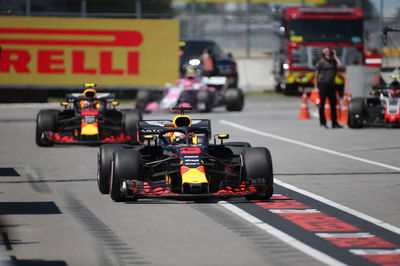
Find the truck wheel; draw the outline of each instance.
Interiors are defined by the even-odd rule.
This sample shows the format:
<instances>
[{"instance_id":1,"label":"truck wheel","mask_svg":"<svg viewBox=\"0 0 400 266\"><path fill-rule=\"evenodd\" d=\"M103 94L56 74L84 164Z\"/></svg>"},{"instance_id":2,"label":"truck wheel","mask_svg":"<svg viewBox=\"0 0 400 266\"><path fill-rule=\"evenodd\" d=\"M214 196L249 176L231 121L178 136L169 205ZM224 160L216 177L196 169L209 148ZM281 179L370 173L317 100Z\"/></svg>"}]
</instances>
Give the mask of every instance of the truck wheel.
<instances>
[{"instance_id":1,"label":"truck wheel","mask_svg":"<svg viewBox=\"0 0 400 266\"><path fill-rule=\"evenodd\" d=\"M136 99L136 108L143 111L145 109L147 105L151 100L151 92L147 90L140 90L137 92Z\"/></svg>"},{"instance_id":2,"label":"truck wheel","mask_svg":"<svg viewBox=\"0 0 400 266\"><path fill-rule=\"evenodd\" d=\"M118 149L123 149L123 144L106 144L99 147L98 153L97 176L97 183L100 193L104 194L108 194L110 190L110 183L111 167L111 163L113 152Z\"/></svg>"},{"instance_id":3,"label":"truck wheel","mask_svg":"<svg viewBox=\"0 0 400 266\"><path fill-rule=\"evenodd\" d=\"M204 106L204 108L203 109L199 109L198 111L207 113L212 111L213 107L213 99L212 94L210 91L206 90L199 90L196 97L197 103L198 104L203 104Z\"/></svg>"},{"instance_id":4,"label":"truck wheel","mask_svg":"<svg viewBox=\"0 0 400 266\"><path fill-rule=\"evenodd\" d=\"M258 147L254 148L245 149L242 154L242 158L243 168L242 172L244 176L243 175L243 179L248 183L250 183L255 186L257 192L252 195L246 196L247 199L252 200L256 199L261 200L265 200L270 198L273 194L273 171L272 160L271 155L268 149L263 147Z\"/></svg>"},{"instance_id":5,"label":"truck wheel","mask_svg":"<svg viewBox=\"0 0 400 266\"><path fill-rule=\"evenodd\" d=\"M224 97L226 109L228 111L240 111L243 109L244 103L244 96L242 90L236 88L234 89L227 89L225 92Z\"/></svg>"},{"instance_id":6,"label":"truck wheel","mask_svg":"<svg viewBox=\"0 0 400 266\"><path fill-rule=\"evenodd\" d=\"M354 98L349 101L348 115L348 124L349 128L361 128L363 127L364 119L364 99L362 98Z\"/></svg>"},{"instance_id":7,"label":"truck wheel","mask_svg":"<svg viewBox=\"0 0 400 266\"><path fill-rule=\"evenodd\" d=\"M298 90L298 85L294 84L286 84L284 89L283 90L284 95L290 96L291 95L298 95L300 94Z\"/></svg>"},{"instance_id":8,"label":"truck wheel","mask_svg":"<svg viewBox=\"0 0 400 266\"><path fill-rule=\"evenodd\" d=\"M140 109L131 110L123 112L123 125L122 127L124 132L126 136L130 136L131 138L132 139L128 142L131 144L138 144L137 137L137 124L139 120L142 120L142 112Z\"/></svg>"},{"instance_id":9,"label":"truck wheel","mask_svg":"<svg viewBox=\"0 0 400 266\"><path fill-rule=\"evenodd\" d=\"M55 144L54 143L47 141L42 138L42 134L45 132L50 131L54 132L56 130L57 116L58 111L56 110L51 110L47 109L39 111L39 112L37 116L36 123L36 135L35 137L37 146L46 147L52 146Z\"/></svg>"},{"instance_id":10,"label":"truck wheel","mask_svg":"<svg viewBox=\"0 0 400 266\"><path fill-rule=\"evenodd\" d=\"M111 166L110 194L111 198L115 201L124 201L125 197L121 191L121 186L123 180L141 179L140 174L140 169L141 165L140 154L138 150L132 149L122 149L114 151Z\"/></svg>"}]
</instances>

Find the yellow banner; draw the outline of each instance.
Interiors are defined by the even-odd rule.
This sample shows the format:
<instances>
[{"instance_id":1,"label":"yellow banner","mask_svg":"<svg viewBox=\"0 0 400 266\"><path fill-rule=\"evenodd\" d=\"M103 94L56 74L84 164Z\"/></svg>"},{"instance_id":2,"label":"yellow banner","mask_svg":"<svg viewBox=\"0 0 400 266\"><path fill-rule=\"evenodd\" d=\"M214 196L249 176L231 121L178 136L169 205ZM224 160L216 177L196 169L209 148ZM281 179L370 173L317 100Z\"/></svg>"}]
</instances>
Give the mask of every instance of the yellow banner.
<instances>
[{"instance_id":1,"label":"yellow banner","mask_svg":"<svg viewBox=\"0 0 400 266\"><path fill-rule=\"evenodd\" d=\"M0 69L0 84L19 85L78 85L88 82L94 82L101 86L156 86L175 81L178 77L179 63L178 51L179 31L178 20L116 19L74 18L0 17L0 44L1 48Z\"/></svg>"},{"instance_id":2,"label":"yellow banner","mask_svg":"<svg viewBox=\"0 0 400 266\"><path fill-rule=\"evenodd\" d=\"M276 4L285 3L289 3L300 4L304 2L304 4L311 4L322 5L327 3L327 0L307 0L301 1L303 0L250 0L251 3L278 3ZM195 2L204 3L219 3L228 2L245 3L248 1L246 0L195 0ZM172 0L172 2L192 2L192 0Z\"/></svg>"}]
</instances>

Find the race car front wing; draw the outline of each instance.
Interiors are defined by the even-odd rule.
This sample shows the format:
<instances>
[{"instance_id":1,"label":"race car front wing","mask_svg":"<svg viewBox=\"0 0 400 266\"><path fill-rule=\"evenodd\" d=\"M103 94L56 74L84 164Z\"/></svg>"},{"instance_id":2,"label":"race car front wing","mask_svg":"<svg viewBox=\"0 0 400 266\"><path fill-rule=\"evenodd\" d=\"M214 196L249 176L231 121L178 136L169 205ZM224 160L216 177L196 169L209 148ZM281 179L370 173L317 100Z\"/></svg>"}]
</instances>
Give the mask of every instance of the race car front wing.
<instances>
[{"instance_id":1,"label":"race car front wing","mask_svg":"<svg viewBox=\"0 0 400 266\"><path fill-rule=\"evenodd\" d=\"M188 194L186 193L176 193L172 192L168 184L164 181L158 181L150 182L134 180L123 180L121 187L121 192L128 198L156 198L175 199L179 199L186 200L184 199L215 198L220 198L241 197L251 195L256 193L256 189L253 185L249 185L244 182L238 185L225 184L221 184L220 188L217 192L211 193Z\"/></svg>"}]
</instances>

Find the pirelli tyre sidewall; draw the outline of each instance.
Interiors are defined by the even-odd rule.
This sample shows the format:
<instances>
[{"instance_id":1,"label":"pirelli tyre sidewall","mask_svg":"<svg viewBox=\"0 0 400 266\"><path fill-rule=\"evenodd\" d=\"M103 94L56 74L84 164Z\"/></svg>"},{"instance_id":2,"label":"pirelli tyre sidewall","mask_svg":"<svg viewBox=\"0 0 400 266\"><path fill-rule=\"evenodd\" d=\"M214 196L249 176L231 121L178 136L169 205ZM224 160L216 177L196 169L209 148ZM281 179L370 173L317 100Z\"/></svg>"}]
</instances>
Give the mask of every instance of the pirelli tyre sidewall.
<instances>
[{"instance_id":1,"label":"pirelli tyre sidewall","mask_svg":"<svg viewBox=\"0 0 400 266\"><path fill-rule=\"evenodd\" d=\"M253 184L260 183L260 181L265 184L261 187L256 185L257 193L246 197L246 198L251 200L254 199L268 199L272 196L273 192L273 171L272 158L270 153L268 149L264 147L255 147L253 148L249 148L244 150L241 155L242 161L242 179L247 182ZM264 179L264 183L262 179Z\"/></svg>"},{"instance_id":2,"label":"pirelli tyre sidewall","mask_svg":"<svg viewBox=\"0 0 400 266\"><path fill-rule=\"evenodd\" d=\"M237 88L229 88L231 89L227 89L224 94L224 98L225 106L227 111L240 111L243 109L244 105L244 96L242 90Z\"/></svg>"},{"instance_id":3,"label":"pirelli tyre sidewall","mask_svg":"<svg viewBox=\"0 0 400 266\"><path fill-rule=\"evenodd\" d=\"M121 191L122 181L129 179L141 179L140 172L141 174L141 159L139 151L135 149L120 149L115 151L114 150L111 166L110 192L111 198L115 201L125 201L125 196Z\"/></svg>"},{"instance_id":4,"label":"pirelli tyre sidewall","mask_svg":"<svg viewBox=\"0 0 400 266\"><path fill-rule=\"evenodd\" d=\"M350 100L349 104L348 113L348 124L349 128L353 128L357 129L358 128L362 128L364 124L365 99L361 98L357 97L359 98L354 98Z\"/></svg>"},{"instance_id":5,"label":"pirelli tyre sidewall","mask_svg":"<svg viewBox=\"0 0 400 266\"><path fill-rule=\"evenodd\" d=\"M37 116L36 123L36 132L35 136L36 142L37 145L43 147L53 146L55 144L50 141L47 141L42 137L43 133L49 131L53 132L56 130L57 124L57 120L58 110L46 109L42 110L40 110Z\"/></svg>"},{"instance_id":6,"label":"pirelli tyre sidewall","mask_svg":"<svg viewBox=\"0 0 400 266\"><path fill-rule=\"evenodd\" d=\"M100 193L105 194L109 194L110 188L111 165L112 157L114 151L118 149L123 149L124 144L106 144L99 147L98 153L97 176L97 183Z\"/></svg>"}]
</instances>

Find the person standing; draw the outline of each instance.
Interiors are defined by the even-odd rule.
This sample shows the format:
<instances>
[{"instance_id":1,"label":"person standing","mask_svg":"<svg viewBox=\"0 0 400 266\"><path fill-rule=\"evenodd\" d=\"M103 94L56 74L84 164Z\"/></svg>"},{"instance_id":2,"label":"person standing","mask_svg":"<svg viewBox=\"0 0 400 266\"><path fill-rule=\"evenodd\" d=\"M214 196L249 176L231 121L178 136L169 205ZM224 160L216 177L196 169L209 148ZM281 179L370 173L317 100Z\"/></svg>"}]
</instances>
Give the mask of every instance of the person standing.
<instances>
[{"instance_id":1,"label":"person standing","mask_svg":"<svg viewBox=\"0 0 400 266\"><path fill-rule=\"evenodd\" d=\"M210 76L215 75L216 67L215 68L216 60L213 50L210 48L205 48L202 55L200 57L201 62L202 60L203 66L203 75L206 76Z\"/></svg>"},{"instance_id":2,"label":"person standing","mask_svg":"<svg viewBox=\"0 0 400 266\"><path fill-rule=\"evenodd\" d=\"M330 105L332 124L332 128L343 128L337 121L336 110L336 98L335 81L335 77L337 73L337 69L343 65L340 60L337 56L336 51L326 46L323 50L323 54L320 60L317 62L316 67L314 82L314 89L319 91L321 102L319 106L319 111L320 127L328 128L324 111L324 106L327 97L329 99Z\"/></svg>"}]
</instances>

